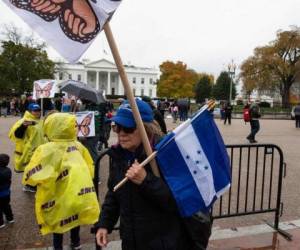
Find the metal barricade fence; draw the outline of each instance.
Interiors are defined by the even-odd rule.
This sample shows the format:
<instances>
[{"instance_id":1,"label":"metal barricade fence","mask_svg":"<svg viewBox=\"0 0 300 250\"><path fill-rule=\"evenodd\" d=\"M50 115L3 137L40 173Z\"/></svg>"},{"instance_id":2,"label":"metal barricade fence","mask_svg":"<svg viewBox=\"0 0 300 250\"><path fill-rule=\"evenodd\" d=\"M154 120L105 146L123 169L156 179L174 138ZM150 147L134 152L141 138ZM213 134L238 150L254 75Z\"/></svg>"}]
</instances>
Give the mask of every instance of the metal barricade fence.
<instances>
[{"instance_id":1,"label":"metal barricade fence","mask_svg":"<svg viewBox=\"0 0 300 250\"><path fill-rule=\"evenodd\" d=\"M279 228L279 219L283 211L283 204L281 200L283 178L286 176L286 165L284 162L282 150L277 146L273 144L246 144L244 145L226 145L227 151L229 155L230 159L232 183L230 188L214 205L212 211L212 215L214 219L224 218L249 215L267 213L271 212L274 213L274 223L266 222L266 223L288 239L291 239L291 235Z\"/></svg>"},{"instance_id":2,"label":"metal barricade fence","mask_svg":"<svg viewBox=\"0 0 300 250\"><path fill-rule=\"evenodd\" d=\"M274 213L274 223L267 223L290 241L292 236L279 228L279 218L282 214L283 208L283 204L281 200L282 184L283 177L286 177L286 165L284 162L282 150L277 146L273 144L239 144L237 145L226 145L227 151L230 159L232 183L230 189L216 201L212 210L212 217L216 219L264 213ZM98 194L99 166L101 160L107 153L107 149L101 153L97 162L95 172L95 185L97 194ZM110 158L108 164L110 164Z\"/></svg>"}]
</instances>

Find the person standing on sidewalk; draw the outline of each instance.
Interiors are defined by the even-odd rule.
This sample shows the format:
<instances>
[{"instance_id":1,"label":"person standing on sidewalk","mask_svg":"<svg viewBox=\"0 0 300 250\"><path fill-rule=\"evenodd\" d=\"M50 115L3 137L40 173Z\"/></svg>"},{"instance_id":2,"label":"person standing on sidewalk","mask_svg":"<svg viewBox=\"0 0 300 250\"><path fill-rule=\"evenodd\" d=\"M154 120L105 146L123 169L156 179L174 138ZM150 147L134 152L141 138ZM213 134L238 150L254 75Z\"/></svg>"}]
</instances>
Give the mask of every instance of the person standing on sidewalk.
<instances>
[{"instance_id":1,"label":"person standing on sidewalk","mask_svg":"<svg viewBox=\"0 0 300 250\"><path fill-rule=\"evenodd\" d=\"M255 139L255 137L257 133L260 129L260 124L259 119L261 116L259 107L256 103L252 103L250 106L249 111L250 109L250 121L251 131L247 138L248 139L250 143L257 143L257 141Z\"/></svg>"},{"instance_id":2,"label":"person standing on sidewalk","mask_svg":"<svg viewBox=\"0 0 300 250\"><path fill-rule=\"evenodd\" d=\"M6 227L5 226L4 220L3 217L4 214L8 223L13 223L14 221L12 210L10 204L10 193L11 179L12 173L11 175L11 170L7 167L9 163L9 156L6 154L0 154L0 228Z\"/></svg>"},{"instance_id":3,"label":"person standing on sidewalk","mask_svg":"<svg viewBox=\"0 0 300 250\"><path fill-rule=\"evenodd\" d=\"M231 125L231 118L232 110L232 106L228 101L225 105L224 110L225 114L224 121L224 125L226 125L227 120L228 122L228 124Z\"/></svg>"},{"instance_id":4,"label":"person standing on sidewalk","mask_svg":"<svg viewBox=\"0 0 300 250\"><path fill-rule=\"evenodd\" d=\"M299 102L297 106L296 105L294 109L295 119L295 124L296 128L300 128L300 104Z\"/></svg>"},{"instance_id":5,"label":"person standing on sidewalk","mask_svg":"<svg viewBox=\"0 0 300 250\"><path fill-rule=\"evenodd\" d=\"M28 107L28 111L25 112L24 117L17 121L10 130L9 137L16 145L14 155L15 164L14 166L15 172L19 173L24 172L25 167L29 162L36 148L40 145L46 142L46 140L44 137L42 129L42 122L40 119L41 113L41 109L39 105L35 103L31 103ZM29 186L24 186L23 191L35 192L35 189Z\"/></svg>"},{"instance_id":6,"label":"person standing on sidewalk","mask_svg":"<svg viewBox=\"0 0 300 250\"><path fill-rule=\"evenodd\" d=\"M121 105L116 114L112 119L115 124L112 130L117 134L118 140L118 144L110 148L111 164L109 171L108 188L102 208L98 223L95 225L97 245L105 248L108 243L108 235L113 229L120 217L120 233L122 241L122 250L148 250L152 249L159 250L167 249L172 250L187 250L191 249L187 233L180 218L175 201L170 190L162 177L155 177L149 166L144 168L140 167L138 162L142 162L146 157L143 147L141 137L136 125L129 102L126 102ZM136 100L139 111L147 134L149 138L150 143L154 145L160 138L162 134L158 125L153 122L153 112L148 104L140 100ZM113 187L124 178L125 175L129 180L125 185L115 192L113 191Z\"/></svg>"}]
</instances>

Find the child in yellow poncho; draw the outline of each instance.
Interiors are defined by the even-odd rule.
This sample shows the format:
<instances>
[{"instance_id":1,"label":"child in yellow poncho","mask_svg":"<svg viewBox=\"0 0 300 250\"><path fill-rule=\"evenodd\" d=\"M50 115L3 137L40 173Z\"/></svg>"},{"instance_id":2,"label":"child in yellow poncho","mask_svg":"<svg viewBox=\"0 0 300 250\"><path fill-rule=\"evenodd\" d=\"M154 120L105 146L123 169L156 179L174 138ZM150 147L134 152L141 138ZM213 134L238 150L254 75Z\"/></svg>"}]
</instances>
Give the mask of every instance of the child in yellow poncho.
<instances>
[{"instance_id":1,"label":"child in yellow poncho","mask_svg":"<svg viewBox=\"0 0 300 250\"><path fill-rule=\"evenodd\" d=\"M23 177L23 184L27 184L37 186L36 200L35 207L37 220L42 234L54 233L53 238L54 249L62 249L63 233L71 230L71 244L73 249L80 249L79 226L86 224L92 224L96 222L100 211L93 183L94 169L93 162L89 153L85 147L77 141L76 116L64 113L55 113L46 118L43 129L46 136L49 142L37 148L30 162L25 169Z\"/></svg>"}]
</instances>

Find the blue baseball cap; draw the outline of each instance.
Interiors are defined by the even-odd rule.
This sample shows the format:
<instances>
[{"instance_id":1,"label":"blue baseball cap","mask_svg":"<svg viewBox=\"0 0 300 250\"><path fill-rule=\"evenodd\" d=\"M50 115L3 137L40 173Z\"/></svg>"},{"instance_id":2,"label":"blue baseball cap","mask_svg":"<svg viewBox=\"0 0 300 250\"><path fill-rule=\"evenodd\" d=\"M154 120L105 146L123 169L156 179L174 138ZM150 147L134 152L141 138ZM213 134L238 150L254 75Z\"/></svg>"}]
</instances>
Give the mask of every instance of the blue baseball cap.
<instances>
[{"instance_id":1,"label":"blue baseball cap","mask_svg":"<svg viewBox=\"0 0 300 250\"><path fill-rule=\"evenodd\" d=\"M31 111L40 111L41 109L39 105L35 103L30 103L28 106L28 110Z\"/></svg>"},{"instance_id":2,"label":"blue baseball cap","mask_svg":"<svg viewBox=\"0 0 300 250\"><path fill-rule=\"evenodd\" d=\"M111 118L111 120L120 125L124 127L132 128L137 126L136 125L131 107L128 101L127 100L122 103L117 111L116 115ZM153 112L149 104L141 100L137 99L136 100L137 106L141 116L143 122L152 122L153 120Z\"/></svg>"}]
</instances>

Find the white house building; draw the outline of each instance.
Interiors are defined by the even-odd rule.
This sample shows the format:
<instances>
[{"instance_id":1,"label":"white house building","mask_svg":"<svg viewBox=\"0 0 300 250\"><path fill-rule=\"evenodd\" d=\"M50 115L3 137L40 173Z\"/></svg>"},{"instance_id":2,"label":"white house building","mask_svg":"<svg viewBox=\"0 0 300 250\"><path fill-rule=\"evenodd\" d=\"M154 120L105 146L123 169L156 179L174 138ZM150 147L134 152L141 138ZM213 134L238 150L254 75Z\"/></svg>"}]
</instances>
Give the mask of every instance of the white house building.
<instances>
[{"instance_id":1,"label":"white house building","mask_svg":"<svg viewBox=\"0 0 300 250\"><path fill-rule=\"evenodd\" d=\"M125 95L123 86L115 64L107 59L102 59L97 61L92 62L72 64L64 63L57 63L56 68L55 79L59 82L64 81L69 79L76 80L86 83L94 88L104 90L106 95ZM159 70L152 68L146 68L138 67L130 65L124 65L126 73L135 96L143 96L156 97L157 89L156 82L159 76Z\"/></svg>"}]
</instances>

